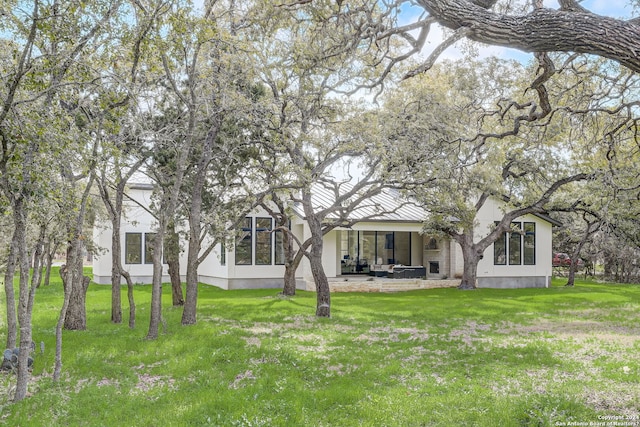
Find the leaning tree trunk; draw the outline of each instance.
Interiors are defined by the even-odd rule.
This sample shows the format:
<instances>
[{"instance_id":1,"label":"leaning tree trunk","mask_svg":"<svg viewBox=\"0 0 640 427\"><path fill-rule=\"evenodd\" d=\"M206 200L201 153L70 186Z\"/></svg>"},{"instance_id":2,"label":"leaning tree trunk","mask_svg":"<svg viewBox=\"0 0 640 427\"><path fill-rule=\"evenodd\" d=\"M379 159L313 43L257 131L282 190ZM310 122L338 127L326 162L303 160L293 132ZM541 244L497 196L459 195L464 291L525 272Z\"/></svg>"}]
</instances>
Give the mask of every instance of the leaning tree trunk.
<instances>
[{"instance_id":1,"label":"leaning tree trunk","mask_svg":"<svg viewBox=\"0 0 640 427\"><path fill-rule=\"evenodd\" d=\"M167 236L165 244L165 253L172 290L172 306L180 306L184 305L184 300L180 272L180 255L179 236L175 229L175 224L173 221L168 225Z\"/></svg>"},{"instance_id":2,"label":"leaning tree trunk","mask_svg":"<svg viewBox=\"0 0 640 427\"><path fill-rule=\"evenodd\" d=\"M310 264L312 274L315 284L317 297L316 314L317 317L330 317L331 311L331 304L330 289L327 278L322 265L322 261L323 245L321 225L319 221L314 219L309 221L312 236L311 239L311 246L308 257Z\"/></svg>"},{"instance_id":3,"label":"leaning tree trunk","mask_svg":"<svg viewBox=\"0 0 640 427\"><path fill-rule=\"evenodd\" d=\"M136 316L136 308L133 291L134 285L130 275L126 270L122 269L120 272L125 279L127 283L127 292L129 307L129 326L132 330L135 326Z\"/></svg>"},{"instance_id":4,"label":"leaning tree trunk","mask_svg":"<svg viewBox=\"0 0 640 427\"><path fill-rule=\"evenodd\" d=\"M327 277L322 266L322 241L320 236L320 243L318 247L315 238L311 249L309 258L312 274L315 282L317 296L316 317L330 317L331 312L330 307L331 303L330 290Z\"/></svg>"}]
</instances>

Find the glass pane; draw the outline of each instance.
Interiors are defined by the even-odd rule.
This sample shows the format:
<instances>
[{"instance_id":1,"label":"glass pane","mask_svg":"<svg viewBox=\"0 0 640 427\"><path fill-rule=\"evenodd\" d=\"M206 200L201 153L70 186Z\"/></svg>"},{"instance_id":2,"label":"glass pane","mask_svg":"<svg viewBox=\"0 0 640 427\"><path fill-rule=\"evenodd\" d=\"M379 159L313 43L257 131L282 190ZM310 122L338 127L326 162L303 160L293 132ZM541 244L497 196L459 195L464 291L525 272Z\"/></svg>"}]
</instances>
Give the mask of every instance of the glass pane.
<instances>
[{"instance_id":1,"label":"glass pane","mask_svg":"<svg viewBox=\"0 0 640 427\"><path fill-rule=\"evenodd\" d=\"M275 265L285 265L284 239L284 232L278 229L275 233Z\"/></svg>"},{"instance_id":2,"label":"glass pane","mask_svg":"<svg viewBox=\"0 0 640 427\"><path fill-rule=\"evenodd\" d=\"M411 265L411 236L410 232L395 232L394 238L395 252L394 250L395 258L395 263L393 264Z\"/></svg>"},{"instance_id":3,"label":"glass pane","mask_svg":"<svg viewBox=\"0 0 640 427\"><path fill-rule=\"evenodd\" d=\"M360 233L360 256L356 271L360 273L369 273L371 264L375 263L376 255L375 257L376 245L376 232L372 231L364 231Z\"/></svg>"},{"instance_id":4,"label":"glass pane","mask_svg":"<svg viewBox=\"0 0 640 427\"><path fill-rule=\"evenodd\" d=\"M394 234L391 232L377 232L377 243L376 264L394 264L395 260L393 255L394 245Z\"/></svg>"},{"instance_id":5,"label":"glass pane","mask_svg":"<svg viewBox=\"0 0 640 427\"><path fill-rule=\"evenodd\" d=\"M256 265L270 265L272 262L272 232L271 234L272 226L272 218L256 218Z\"/></svg>"},{"instance_id":6,"label":"glass pane","mask_svg":"<svg viewBox=\"0 0 640 427\"><path fill-rule=\"evenodd\" d=\"M524 258L524 265L536 265L535 254L535 223L531 222L524 222L524 240L523 244Z\"/></svg>"},{"instance_id":7,"label":"glass pane","mask_svg":"<svg viewBox=\"0 0 640 427\"><path fill-rule=\"evenodd\" d=\"M506 265L506 239L507 233L503 233L494 243L494 265Z\"/></svg>"},{"instance_id":8,"label":"glass pane","mask_svg":"<svg viewBox=\"0 0 640 427\"><path fill-rule=\"evenodd\" d=\"M358 258L358 232L349 230L347 231L341 231L341 256L342 254L341 263L341 274L346 274L355 273L356 269L356 262Z\"/></svg>"},{"instance_id":9,"label":"glass pane","mask_svg":"<svg viewBox=\"0 0 640 427\"><path fill-rule=\"evenodd\" d=\"M153 239L155 238L156 234L157 233L146 233L145 236L145 241L144 239L145 245L144 260L145 264L152 264L153 262L152 255L153 257Z\"/></svg>"},{"instance_id":10,"label":"glass pane","mask_svg":"<svg viewBox=\"0 0 640 427\"><path fill-rule=\"evenodd\" d=\"M235 253L236 265L252 265L252 218L246 217L242 229L242 233L239 239L236 244Z\"/></svg>"},{"instance_id":11,"label":"glass pane","mask_svg":"<svg viewBox=\"0 0 640 427\"><path fill-rule=\"evenodd\" d=\"M512 223L512 231L509 237L509 265L520 265L522 261L521 260L521 243L522 235L517 230L521 229L521 223Z\"/></svg>"},{"instance_id":12,"label":"glass pane","mask_svg":"<svg viewBox=\"0 0 640 427\"><path fill-rule=\"evenodd\" d=\"M141 264L142 260L141 248L142 248L142 233L125 233L125 264Z\"/></svg>"}]
</instances>

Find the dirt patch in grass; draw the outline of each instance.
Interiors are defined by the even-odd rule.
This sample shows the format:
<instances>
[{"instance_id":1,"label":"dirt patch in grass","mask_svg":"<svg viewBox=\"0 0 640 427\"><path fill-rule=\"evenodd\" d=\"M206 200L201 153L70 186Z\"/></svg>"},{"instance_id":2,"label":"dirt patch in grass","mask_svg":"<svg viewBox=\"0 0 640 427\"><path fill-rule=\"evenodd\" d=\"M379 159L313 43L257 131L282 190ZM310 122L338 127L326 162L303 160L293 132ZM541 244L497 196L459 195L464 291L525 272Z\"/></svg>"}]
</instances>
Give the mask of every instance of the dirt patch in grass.
<instances>
[{"instance_id":1,"label":"dirt patch in grass","mask_svg":"<svg viewBox=\"0 0 640 427\"><path fill-rule=\"evenodd\" d=\"M425 329L406 327L397 327L386 326L382 327L371 327L367 333L360 334L353 340L363 342L369 345L376 343L405 342L420 342L429 340L430 336Z\"/></svg>"},{"instance_id":2,"label":"dirt patch in grass","mask_svg":"<svg viewBox=\"0 0 640 427\"><path fill-rule=\"evenodd\" d=\"M640 339L640 328L635 326L625 325L615 325L608 322L603 322L592 320L581 320L557 321L541 319L534 323L529 325L518 325L511 323L505 323L495 330L498 332L507 335L517 335L540 334L546 333L554 335L562 339L567 339L582 343L595 340L621 345L627 347L635 345Z\"/></svg>"},{"instance_id":3,"label":"dirt patch in grass","mask_svg":"<svg viewBox=\"0 0 640 427\"><path fill-rule=\"evenodd\" d=\"M598 388L586 387L580 398L590 406L599 411L607 411L631 419L636 420L640 419L640 389L640 385L636 384L622 384L611 381L607 381L598 384Z\"/></svg>"},{"instance_id":4,"label":"dirt patch in grass","mask_svg":"<svg viewBox=\"0 0 640 427\"><path fill-rule=\"evenodd\" d=\"M235 377L234 381L229 384L229 389L238 389L244 387L249 383L254 381L256 378L252 370L247 370L244 372L240 373Z\"/></svg>"}]
</instances>

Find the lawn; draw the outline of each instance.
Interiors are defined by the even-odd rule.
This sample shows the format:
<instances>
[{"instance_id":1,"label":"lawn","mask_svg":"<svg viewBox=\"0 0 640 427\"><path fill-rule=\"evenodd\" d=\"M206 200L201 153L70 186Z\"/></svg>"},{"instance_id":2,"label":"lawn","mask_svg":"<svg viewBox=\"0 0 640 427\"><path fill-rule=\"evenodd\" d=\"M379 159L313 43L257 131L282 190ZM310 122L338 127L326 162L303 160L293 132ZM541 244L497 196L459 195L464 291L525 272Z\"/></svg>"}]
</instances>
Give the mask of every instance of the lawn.
<instances>
[{"instance_id":1,"label":"lawn","mask_svg":"<svg viewBox=\"0 0 640 427\"><path fill-rule=\"evenodd\" d=\"M333 294L331 319L315 319L315 293L303 292L292 298L279 297L276 290L223 291L206 285L200 288L198 325L180 327L181 308L171 308L169 290L166 286L164 322L159 339L146 342L149 314L150 286L137 286L138 321L135 329L110 323L110 287L91 285L88 296L88 330L82 332L64 331L63 378L59 383L52 382L55 324L61 302L61 283L37 290L34 318L34 340L45 343L44 355L37 352L29 398L18 404L9 404L7 395L15 380L11 375L0 375L0 423L12 426L113 426L117 425L144 426L484 426L640 425L640 286L579 282L575 288L564 288L558 282L550 289L490 290L465 291L442 289L390 294Z\"/></svg>"}]
</instances>

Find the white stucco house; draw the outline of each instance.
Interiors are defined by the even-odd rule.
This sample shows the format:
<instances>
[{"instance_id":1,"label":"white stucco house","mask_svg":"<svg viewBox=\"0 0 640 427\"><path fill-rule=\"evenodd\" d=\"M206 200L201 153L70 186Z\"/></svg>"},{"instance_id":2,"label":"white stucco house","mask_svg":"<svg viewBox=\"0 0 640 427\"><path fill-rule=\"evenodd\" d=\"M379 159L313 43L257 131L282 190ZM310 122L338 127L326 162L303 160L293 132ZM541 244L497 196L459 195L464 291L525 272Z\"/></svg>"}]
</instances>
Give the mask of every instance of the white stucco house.
<instances>
[{"instance_id":1,"label":"white stucco house","mask_svg":"<svg viewBox=\"0 0 640 427\"><path fill-rule=\"evenodd\" d=\"M323 265L327 276L334 281L353 280L360 277L366 280L429 279L452 279L461 277L463 262L461 250L455 241L422 234L425 211L390 191L375 196L375 202L354 212L353 216L358 219L367 218L348 228L336 228L324 236ZM200 282L226 289L259 288L278 288L283 286L284 262L281 231L273 231L275 221L265 210L258 208L245 218L242 237L230 251L218 244L199 269ZM521 233L508 233L487 250L478 267L478 287L512 288L517 287L545 287L549 285L552 273L552 227L555 221L545 216L528 215L514 221ZM146 184L131 184L128 190L128 201L121 228L122 264L136 283L151 283L152 267L148 243L152 239L155 225L152 217L142 206L149 206L153 186ZM111 230L107 222L94 229L94 243L104 251L93 258L93 280L100 284L111 284ZM499 204L489 200L477 215L477 236L486 234L492 225L503 216ZM292 232L302 241L310 235L303 213L294 208L296 214L291 226ZM298 285L300 289L314 289L310 268L305 259L297 271ZM313 203L322 203L327 195L320 192ZM385 206L384 213L376 214L380 206Z\"/></svg>"}]
</instances>

